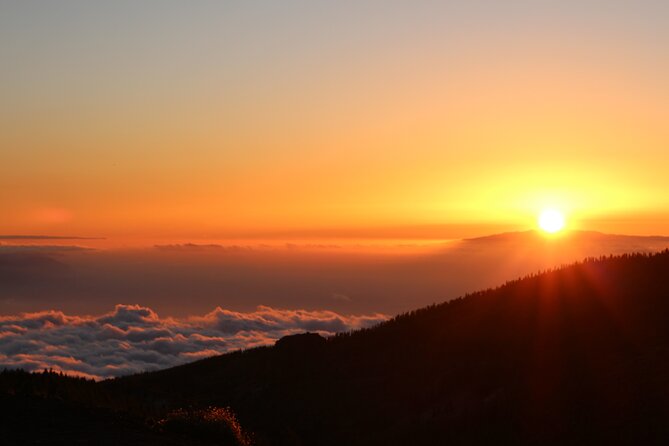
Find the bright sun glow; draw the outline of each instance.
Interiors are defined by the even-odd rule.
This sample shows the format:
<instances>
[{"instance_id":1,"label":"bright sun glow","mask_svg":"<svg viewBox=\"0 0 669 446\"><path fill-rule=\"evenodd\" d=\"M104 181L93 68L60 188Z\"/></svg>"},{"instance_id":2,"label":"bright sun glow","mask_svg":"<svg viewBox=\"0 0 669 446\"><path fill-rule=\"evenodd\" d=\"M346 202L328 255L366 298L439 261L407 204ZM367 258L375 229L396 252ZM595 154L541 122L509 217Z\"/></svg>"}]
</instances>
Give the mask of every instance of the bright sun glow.
<instances>
[{"instance_id":1,"label":"bright sun glow","mask_svg":"<svg viewBox=\"0 0 669 446\"><path fill-rule=\"evenodd\" d=\"M564 215L560 212L554 209L543 210L540 215L538 221L539 227L546 232L551 233L555 233L559 231L564 228L565 222Z\"/></svg>"}]
</instances>

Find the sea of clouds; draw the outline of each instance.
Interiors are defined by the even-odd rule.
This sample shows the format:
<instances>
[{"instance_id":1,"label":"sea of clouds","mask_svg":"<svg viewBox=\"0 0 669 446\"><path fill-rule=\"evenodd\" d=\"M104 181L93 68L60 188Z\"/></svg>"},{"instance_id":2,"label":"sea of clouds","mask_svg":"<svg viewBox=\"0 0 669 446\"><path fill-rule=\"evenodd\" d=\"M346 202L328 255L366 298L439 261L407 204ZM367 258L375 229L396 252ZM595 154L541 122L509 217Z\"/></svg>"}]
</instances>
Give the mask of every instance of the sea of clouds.
<instances>
[{"instance_id":1,"label":"sea of clouds","mask_svg":"<svg viewBox=\"0 0 669 446\"><path fill-rule=\"evenodd\" d=\"M48 368L70 374L97 379L101 379L166 368L234 350L271 344L282 336L309 331L326 335L368 327L387 319L382 313L363 316L346 316L330 311L285 310L262 306L251 312L239 312L218 308L206 315L179 319L160 316L149 308L136 305L117 305L112 312L98 316L71 316L59 311L47 311L0 317L0 368L19 368L32 371Z\"/></svg>"}]
</instances>

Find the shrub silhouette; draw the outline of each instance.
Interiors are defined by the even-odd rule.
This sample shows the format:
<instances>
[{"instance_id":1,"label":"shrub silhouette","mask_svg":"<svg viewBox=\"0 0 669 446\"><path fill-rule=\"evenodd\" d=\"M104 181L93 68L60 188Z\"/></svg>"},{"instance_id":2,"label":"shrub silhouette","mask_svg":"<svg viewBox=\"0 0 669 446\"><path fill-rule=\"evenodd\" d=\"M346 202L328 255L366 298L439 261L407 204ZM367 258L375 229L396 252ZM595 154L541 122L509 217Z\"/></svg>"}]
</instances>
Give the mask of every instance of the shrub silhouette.
<instances>
[{"instance_id":1,"label":"shrub silhouette","mask_svg":"<svg viewBox=\"0 0 669 446\"><path fill-rule=\"evenodd\" d=\"M251 436L244 432L231 408L213 407L199 409L187 408L181 408L171 411L163 418L157 421L156 425L161 431L209 441L224 446L252 446Z\"/></svg>"}]
</instances>

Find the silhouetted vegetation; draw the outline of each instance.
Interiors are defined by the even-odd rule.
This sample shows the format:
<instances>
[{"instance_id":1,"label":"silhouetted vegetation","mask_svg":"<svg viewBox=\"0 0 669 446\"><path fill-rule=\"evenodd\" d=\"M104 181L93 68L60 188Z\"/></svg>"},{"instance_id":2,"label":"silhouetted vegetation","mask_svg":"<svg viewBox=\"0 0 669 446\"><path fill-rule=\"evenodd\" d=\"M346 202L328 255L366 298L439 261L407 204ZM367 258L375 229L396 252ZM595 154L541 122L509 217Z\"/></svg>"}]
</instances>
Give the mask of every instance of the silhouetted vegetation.
<instances>
[{"instance_id":1,"label":"silhouetted vegetation","mask_svg":"<svg viewBox=\"0 0 669 446\"><path fill-rule=\"evenodd\" d=\"M140 426L152 435L166 435L170 441L217 441L220 428L228 429L226 439L242 445L250 437L236 434L239 424L252 433L256 445L368 445L609 444L667 444L669 435L669 250L655 255L639 254L593 259L508 282L502 286L403 314L374 328L338 335L325 341L310 335L281 341L278 346L231 353L163 371L136 375L98 383L46 373L3 372L0 376L0 392L5 399L28 398L44 406L56 402L75 412L81 407L92 408L86 416L119 417L121 430ZM42 431L44 419L26 420L23 425Z\"/></svg>"},{"instance_id":2,"label":"silhouetted vegetation","mask_svg":"<svg viewBox=\"0 0 669 446\"><path fill-rule=\"evenodd\" d=\"M166 411L160 404L150 403L142 395L119 392L104 387L92 380L68 376L48 370L33 374L20 370L5 370L0 373L0 428L2 444L21 445L25 444L64 445L90 444L115 446L154 445L215 446L253 446L251 436L243 430L231 409L217 407L195 408L179 408Z\"/></svg>"},{"instance_id":3,"label":"silhouetted vegetation","mask_svg":"<svg viewBox=\"0 0 669 446\"><path fill-rule=\"evenodd\" d=\"M245 446L252 445L251 437L241 428L234 414L229 408L208 407L203 409L179 409L171 411L163 418L156 422L156 426L163 432L175 433L187 438L198 438L222 444Z\"/></svg>"}]
</instances>

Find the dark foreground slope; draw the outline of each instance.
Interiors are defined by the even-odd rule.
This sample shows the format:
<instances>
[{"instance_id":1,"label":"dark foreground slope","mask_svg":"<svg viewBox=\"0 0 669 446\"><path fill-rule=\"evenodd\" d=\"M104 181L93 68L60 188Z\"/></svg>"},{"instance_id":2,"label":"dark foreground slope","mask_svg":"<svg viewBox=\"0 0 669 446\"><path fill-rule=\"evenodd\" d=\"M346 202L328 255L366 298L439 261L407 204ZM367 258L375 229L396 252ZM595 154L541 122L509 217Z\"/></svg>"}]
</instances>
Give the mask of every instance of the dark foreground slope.
<instances>
[{"instance_id":1,"label":"dark foreground slope","mask_svg":"<svg viewBox=\"0 0 669 446\"><path fill-rule=\"evenodd\" d=\"M114 446L146 446L150 445L171 446L250 446L249 437L240 427L233 413L229 409L212 407L169 410L154 410L140 393L112 393L96 382L80 378L70 377L50 371L32 374L23 371L3 370L0 374L0 444L13 446L26 445L42 445L73 446L77 445Z\"/></svg>"},{"instance_id":2,"label":"dark foreground slope","mask_svg":"<svg viewBox=\"0 0 669 446\"><path fill-rule=\"evenodd\" d=\"M634 255L589 261L506 284L501 287L403 315L375 328L323 341L308 335L287 339L272 348L262 348L220 356L160 372L140 375L94 384L94 397L74 397L81 404L106 406L136 417L158 416L173 407L232 407L243 426L254 433L257 445L383 445L592 444L667 444L669 435L669 251L650 256Z\"/></svg>"}]
</instances>

